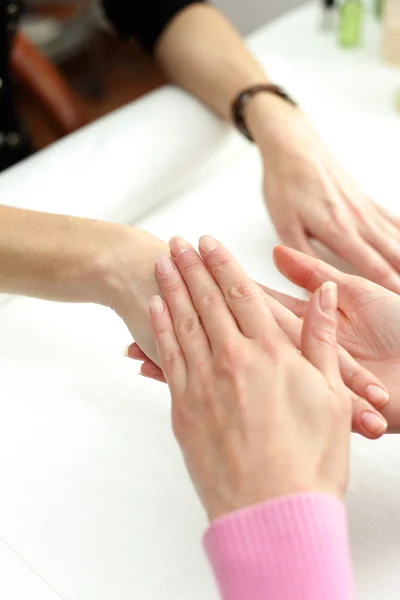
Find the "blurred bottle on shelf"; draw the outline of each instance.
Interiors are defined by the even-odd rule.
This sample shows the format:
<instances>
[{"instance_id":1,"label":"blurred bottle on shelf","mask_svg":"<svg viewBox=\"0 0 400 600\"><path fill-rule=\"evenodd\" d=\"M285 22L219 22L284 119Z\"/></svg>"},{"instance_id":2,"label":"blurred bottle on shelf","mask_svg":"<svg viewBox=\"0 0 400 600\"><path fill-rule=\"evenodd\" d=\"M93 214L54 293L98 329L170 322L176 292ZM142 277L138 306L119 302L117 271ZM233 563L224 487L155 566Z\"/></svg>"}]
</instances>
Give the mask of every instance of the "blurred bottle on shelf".
<instances>
[{"instance_id":1,"label":"blurred bottle on shelf","mask_svg":"<svg viewBox=\"0 0 400 600\"><path fill-rule=\"evenodd\" d=\"M400 0L385 0L385 4L383 14L381 53L383 59L390 64L400 66Z\"/></svg>"},{"instance_id":2,"label":"blurred bottle on shelf","mask_svg":"<svg viewBox=\"0 0 400 600\"><path fill-rule=\"evenodd\" d=\"M322 14L321 27L323 31L335 31L337 24L337 0L323 0L322 5Z\"/></svg>"},{"instance_id":3,"label":"blurred bottle on shelf","mask_svg":"<svg viewBox=\"0 0 400 600\"><path fill-rule=\"evenodd\" d=\"M383 14L384 5L386 0L376 0L374 1L375 9L375 14L378 19L381 19Z\"/></svg>"},{"instance_id":4,"label":"blurred bottle on shelf","mask_svg":"<svg viewBox=\"0 0 400 600\"><path fill-rule=\"evenodd\" d=\"M364 8L362 0L342 0L340 7L339 34L339 44L344 48L354 48L360 45L363 20L363 10Z\"/></svg>"}]
</instances>

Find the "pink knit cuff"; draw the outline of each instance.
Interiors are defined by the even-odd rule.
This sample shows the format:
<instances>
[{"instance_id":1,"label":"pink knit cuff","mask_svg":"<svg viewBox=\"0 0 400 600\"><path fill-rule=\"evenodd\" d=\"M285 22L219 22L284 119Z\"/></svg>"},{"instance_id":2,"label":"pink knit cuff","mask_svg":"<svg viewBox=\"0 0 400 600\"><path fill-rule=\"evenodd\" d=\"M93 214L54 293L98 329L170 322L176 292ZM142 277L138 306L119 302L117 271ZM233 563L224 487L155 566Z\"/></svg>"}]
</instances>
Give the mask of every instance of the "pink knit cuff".
<instances>
[{"instance_id":1,"label":"pink knit cuff","mask_svg":"<svg viewBox=\"0 0 400 600\"><path fill-rule=\"evenodd\" d=\"M355 594L349 549L347 519L344 505L332 496L320 494L299 494L263 503L231 513L215 521L205 534L204 545L213 569L223 600L354 600Z\"/></svg>"}]
</instances>

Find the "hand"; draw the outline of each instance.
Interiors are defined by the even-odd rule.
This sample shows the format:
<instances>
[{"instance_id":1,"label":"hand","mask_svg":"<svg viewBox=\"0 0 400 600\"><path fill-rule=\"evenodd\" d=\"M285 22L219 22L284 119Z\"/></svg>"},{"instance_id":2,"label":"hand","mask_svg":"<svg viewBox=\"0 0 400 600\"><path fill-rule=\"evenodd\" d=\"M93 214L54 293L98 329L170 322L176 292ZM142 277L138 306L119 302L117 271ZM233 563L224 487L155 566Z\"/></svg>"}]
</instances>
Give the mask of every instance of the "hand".
<instances>
[{"instance_id":1,"label":"hand","mask_svg":"<svg viewBox=\"0 0 400 600\"><path fill-rule=\"evenodd\" d=\"M310 255L317 255L309 240L313 238L321 242L333 253L353 266L365 277L395 292L400 294L400 229L397 221L366 197L346 174L326 147L304 114L281 99L265 94L260 94L249 103L247 118L250 129L260 149L264 167L264 193L269 213L279 236L284 244Z\"/></svg>"},{"instance_id":2,"label":"hand","mask_svg":"<svg viewBox=\"0 0 400 600\"><path fill-rule=\"evenodd\" d=\"M352 429L367 438L374 439L381 437L387 431L387 423L379 412L387 403L389 399L389 394L379 379L370 372L366 367L362 366L342 347L338 344L337 349L340 371L344 382L351 392L352 410ZM301 340L303 321L290 311L292 301L297 306L297 301L262 286L263 290L271 294L264 294L264 299L272 312L278 324L285 332L297 348L301 349ZM125 351L127 357L144 362L139 373L145 377L165 383L165 378L161 369L151 360L146 355L136 343L127 347ZM287 301L289 308L281 304L278 300Z\"/></svg>"},{"instance_id":3,"label":"hand","mask_svg":"<svg viewBox=\"0 0 400 600\"><path fill-rule=\"evenodd\" d=\"M169 251L168 245L163 241L144 231L133 228L113 226L116 231L114 238L107 237L107 246L109 250L106 259L101 261L101 295L99 303L109 306L123 319L133 337L149 358L157 365L159 360L151 330L148 309L148 302L153 295L159 293L159 290L154 270L155 261L158 254Z\"/></svg>"},{"instance_id":4,"label":"hand","mask_svg":"<svg viewBox=\"0 0 400 600\"><path fill-rule=\"evenodd\" d=\"M390 396L390 400L382 411L387 421L390 432L400 432L400 297L384 288L360 277L345 274L321 261L284 247L276 247L274 254L275 262L279 270L291 281L312 293L321 286L324 281L334 281L338 287L338 341L360 365L373 373L386 387ZM307 311L307 302L269 290L273 297L302 319Z\"/></svg>"},{"instance_id":5,"label":"hand","mask_svg":"<svg viewBox=\"0 0 400 600\"><path fill-rule=\"evenodd\" d=\"M347 487L351 420L350 394L340 376L336 346L336 285L328 283L315 293L305 319L300 354L274 319L261 290L241 269L227 251L211 237L200 239L201 258L183 239L176 238L170 243L174 264L166 254L157 259L157 277L165 302L158 296L153 298L150 305L152 327L162 366L172 397L172 425L194 484L211 520L247 505L293 493L315 491L342 497Z\"/></svg>"}]
</instances>

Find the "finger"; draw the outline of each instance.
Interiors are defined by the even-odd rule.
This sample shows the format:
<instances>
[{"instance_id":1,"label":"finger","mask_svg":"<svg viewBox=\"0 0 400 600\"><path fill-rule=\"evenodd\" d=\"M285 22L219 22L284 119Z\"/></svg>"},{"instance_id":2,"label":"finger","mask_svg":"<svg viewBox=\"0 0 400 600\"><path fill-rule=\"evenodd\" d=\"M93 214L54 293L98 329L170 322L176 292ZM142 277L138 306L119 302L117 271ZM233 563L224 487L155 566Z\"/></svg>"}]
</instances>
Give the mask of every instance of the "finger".
<instances>
[{"instance_id":1,"label":"finger","mask_svg":"<svg viewBox=\"0 0 400 600\"><path fill-rule=\"evenodd\" d=\"M165 302L158 296L154 296L150 302L149 308L151 325L154 338L160 358L163 372L170 388L172 396L176 393L182 393L186 386L187 378L187 369L181 348L175 332L171 316Z\"/></svg>"},{"instance_id":2,"label":"finger","mask_svg":"<svg viewBox=\"0 0 400 600\"><path fill-rule=\"evenodd\" d=\"M352 356L339 345L338 352L340 372L344 382L350 390L359 396L365 399L373 406L378 409L383 408L389 400L389 395L387 390L377 377L365 368L360 365Z\"/></svg>"},{"instance_id":3,"label":"finger","mask_svg":"<svg viewBox=\"0 0 400 600\"><path fill-rule=\"evenodd\" d=\"M368 401L374 407L380 409L385 406L389 399L389 395L387 390L380 380L367 369L359 364L343 347L338 344L337 349L340 373L343 380L347 388L354 393ZM270 289L258 284L263 289L273 293L277 298L273 297L266 293L265 298L277 323L288 336L296 348L300 349L301 345L301 336L303 324L301 318L307 311L309 302L295 299ZM290 307L297 311L297 317L290 309ZM285 307L280 302L280 300L287 302ZM298 303L300 303L300 309Z\"/></svg>"},{"instance_id":4,"label":"finger","mask_svg":"<svg viewBox=\"0 0 400 600\"><path fill-rule=\"evenodd\" d=\"M213 349L218 348L225 340L240 337L240 332L221 291L199 255L186 241L179 237L174 237L169 242L173 259L182 280L186 284L191 300L202 322L209 341Z\"/></svg>"},{"instance_id":5,"label":"finger","mask_svg":"<svg viewBox=\"0 0 400 600\"><path fill-rule=\"evenodd\" d=\"M352 394L352 430L355 432L360 434L369 439L376 439L381 437L387 430L388 426L387 422L382 415L369 404L365 399L361 398L355 394Z\"/></svg>"},{"instance_id":6,"label":"finger","mask_svg":"<svg viewBox=\"0 0 400 600\"><path fill-rule=\"evenodd\" d=\"M199 242L199 249L205 263L221 290L230 309L238 324L240 329L245 336L252 339L260 338L273 340L273 336L280 336L280 331L259 287L243 270L225 247L210 236L203 236Z\"/></svg>"},{"instance_id":7,"label":"finger","mask_svg":"<svg viewBox=\"0 0 400 600\"><path fill-rule=\"evenodd\" d=\"M359 364L343 347L337 344L337 351L339 363L340 374L345 384L348 389L362 398L366 399L371 405L378 409L383 408L389 400L389 395L387 390L380 380L367 369ZM301 338L303 323L300 318L294 314L287 308L283 306L275 299L266 294L265 298L277 323L287 335L296 348L300 349L301 345ZM304 302L304 311L307 310L308 302Z\"/></svg>"},{"instance_id":8,"label":"finger","mask_svg":"<svg viewBox=\"0 0 400 600\"><path fill-rule=\"evenodd\" d=\"M337 326L336 312L337 304L337 286L332 282L325 282L313 295L309 303L309 307L304 319L301 342L301 349L303 354L325 377L330 386L337 389L341 381L337 351L337 338L336 334Z\"/></svg>"},{"instance_id":9,"label":"finger","mask_svg":"<svg viewBox=\"0 0 400 600\"><path fill-rule=\"evenodd\" d=\"M318 239L325 244L327 248L356 268L360 274L374 282L379 284L396 293L400 293L400 276L382 256L362 238L356 230L342 235L329 229L330 230L321 230L318 234Z\"/></svg>"},{"instance_id":10,"label":"finger","mask_svg":"<svg viewBox=\"0 0 400 600\"><path fill-rule=\"evenodd\" d=\"M399 233L400 220L398 216L393 214L376 202L370 199L371 200L369 200L372 206L381 216L383 218L395 227L395 228Z\"/></svg>"},{"instance_id":11,"label":"finger","mask_svg":"<svg viewBox=\"0 0 400 600\"><path fill-rule=\"evenodd\" d=\"M378 253L382 255L393 268L398 272L400 271L400 244L398 240L398 236L395 236L388 231L389 228L384 224L383 224L381 219L379 218L378 222L371 223L367 226L363 226L360 231L363 237Z\"/></svg>"},{"instance_id":12,"label":"finger","mask_svg":"<svg viewBox=\"0 0 400 600\"><path fill-rule=\"evenodd\" d=\"M359 224L357 228L364 239L376 252L365 256L365 262L372 261L363 268L362 254L358 257L354 252L354 248L342 249L347 253L342 255L338 249L334 250L336 253L358 269L360 273L372 280L398 293L400 286L400 278L397 274L400 264L399 257L400 245L395 239L399 240L399 231L395 228L396 219L380 206L365 196L355 183L341 167L335 158L330 153L325 156L326 164L340 192L347 200ZM336 233L328 246L332 249L336 238L341 246L342 238L345 243L352 240L352 236L341 236ZM325 244L327 239L325 233L322 240ZM377 275L373 274L373 270L377 270Z\"/></svg>"},{"instance_id":13,"label":"finger","mask_svg":"<svg viewBox=\"0 0 400 600\"><path fill-rule=\"evenodd\" d=\"M399 219L390 213L385 209L370 199L369 198L369 203L373 214L374 220L377 224L378 228L382 228L384 230L393 238L400 239Z\"/></svg>"},{"instance_id":14,"label":"finger","mask_svg":"<svg viewBox=\"0 0 400 600\"><path fill-rule=\"evenodd\" d=\"M132 344L126 346L124 350L124 355L129 358L135 360L144 361L148 359L147 355L144 353L136 343L132 343Z\"/></svg>"},{"instance_id":15,"label":"finger","mask_svg":"<svg viewBox=\"0 0 400 600\"><path fill-rule=\"evenodd\" d=\"M184 356L188 369L192 369L200 362L205 363L210 357L210 349L207 337L192 300L184 281L171 259L167 254L162 254L157 258L156 265L156 273L158 282L162 293L169 310L178 342Z\"/></svg>"},{"instance_id":16,"label":"finger","mask_svg":"<svg viewBox=\"0 0 400 600\"><path fill-rule=\"evenodd\" d=\"M305 232L304 228L300 222L293 221L289 223L283 222L281 226L274 218L277 233L282 243L296 250L317 258L317 253L310 243L309 237Z\"/></svg>"},{"instance_id":17,"label":"finger","mask_svg":"<svg viewBox=\"0 0 400 600\"><path fill-rule=\"evenodd\" d=\"M349 280L349 276L329 265L321 260L282 246L277 246L274 250L274 261L277 268L285 277L297 285L310 292L314 292L326 281L332 281L338 285L338 290L341 297L347 291L346 284ZM343 297L347 301L349 298Z\"/></svg>"},{"instance_id":18,"label":"finger","mask_svg":"<svg viewBox=\"0 0 400 600\"><path fill-rule=\"evenodd\" d=\"M144 377L158 381L163 383L167 383L163 373L161 369L151 361L147 359L142 365L140 371L140 375Z\"/></svg>"},{"instance_id":19,"label":"finger","mask_svg":"<svg viewBox=\"0 0 400 600\"><path fill-rule=\"evenodd\" d=\"M308 305L308 301L298 299L267 287L257 282L257 285L264 291L267 296L272 298L278 302L281 305L288 309L292 313L298 317L302 319L307 311Z\"/></svg>"},{"instance_id":20,"label":"finger","mask_svg":"<svg viewBox=\"0 0 400 600\"><path fill-rule=\"evenodd\" d=\"M161 369L144 353L136 343L133 343L125 347L124 355L133 360L143 361L139 372L142 376L164 382L165 383L166 381Z\"/></svg>"},{"instance_id":21,"label":"finger","mask_svg":"<svg viewBox=\"0 0 400 600\"><path fill-rule=\"evenodd\" d=\"M281 329L288 337L298 350L300 349L301 341L301 333L303 324L302 321L287 308L279 303L277 300L266 294L264 296L265 301L269 307L276 322Z\"/></svg>"}]
</instances>

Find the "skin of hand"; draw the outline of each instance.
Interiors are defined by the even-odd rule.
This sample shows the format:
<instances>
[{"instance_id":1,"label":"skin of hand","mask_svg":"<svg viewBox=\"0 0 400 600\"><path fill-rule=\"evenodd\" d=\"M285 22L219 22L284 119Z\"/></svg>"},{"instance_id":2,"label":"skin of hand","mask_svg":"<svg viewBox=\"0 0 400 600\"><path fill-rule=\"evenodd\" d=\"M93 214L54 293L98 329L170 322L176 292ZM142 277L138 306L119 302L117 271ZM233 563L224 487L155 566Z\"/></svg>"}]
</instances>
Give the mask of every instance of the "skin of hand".
<instances>
[{"instance_id":1,"label":"skin of hand","mask_svg":"<svg viewBox=\"0 0 400 600\"><path fill-rule=\"evenodd\" d=\"M294 283L312 293L327 280L335 282L338 288L338 340L341 346L348 351L357 362L371 372L384 384L390 395L390 400L382 411L388 423L388 432L400 434L400 297L386 289L363 278L343 273L321 261L285 247L276 247L274 254L275 262L281 273ZM268 289L274 300L281 302L281 310L287 308L301 320L306 314L308 303Z\"/></svg>"},{"instance_id":2,"label":"skin of hand","mask_svg":"<svg viewBox=\"0 0 400 600\"><path fill-rule=\"evenodd\" d=\"M125 228L124 235L120 235L111 249L105 262L101 277L102 283L102 291L99 303L109 306L123 319L133 337L146 354L156 365L160 364L158 355L151 330L148 307L149 300L155 294L160 293L154 269L154 265L156 258L160 253L169 251L168 245L163 241L149 233L141 230L130 228Z\"/></svg>"},{"instance_id":3,"label":"skin of hand","mask_svg":"<svg viewBox=\"0 0 400 600\"><path fill-rule=\"evenodd\" d=\"M308 119L302 111L280 98L265 94L257 94L246 108L246 122L260 150L264 167L264 193L268 210L279 237L284 244L312 256L316 256L315 250L310 243L311 238L318 240L337 256L353 266L363 276L395 292L400 294L400 230L398 221L372 202L356 185L344 171L324 144Z\"/></svg>"},{"instance_id":4,"label":"skin of hand","mask_svg":"<svg viewBox=\"0 0 400 600\"><path fill-rule=\"evenodd\" d=\"M300 353L275 320L259 286L248 277L224 247L212 238L206 236L200 239L200 255L181 238L174 238L170 244L173 260L165 253L156 262L157 277L164 301L157 295L150 302L151 323L162 366L172 397L172 425L194 485L211 521L229 512L263 501L300 492L322 492L342 498L347 486L349 465L349 444L351 425L351 395L341 379L336 348L336 310L337 292L335 284L328 282L315 292L305 318Z\"/></svg>"},{"instance_id":5,"label":"skin of hand","mask_svg":"<svg viewBox=\"0 0 400 600\"><path fill-rule=\"evenodd\" d=\"M345 350L338 344L336 348L341 375L351 393L352 409L352 427L354 431L370 439L380 438L387 431L387 424L380 412L389 401L389 394L379 378L368 370L368 365L362 366ZM259 284L258 285L265 291L264 299L278 324L285 332L297 348L301 349L301 341L303 321L288 308L277 300L289 298ZM144 377L166 383L163 371L145 354L136 342L126 347L125 351L126 357L143 362L139 373ZM391 414L388 408L384 414Z\"/></svg>"},{"instance_id":6,"label":"skin of hand","mask_svg":"<svg viewBox=\"0 0 400 600\"><path fill-rule=\"evenodd\" d=\"M400 294L400 224L366 197L338 164L302 111L273 94L259 93L244 107L246 123L260 151L264 168L264 193L271 218L279 236L283 243L311 255L315 254L309 238L318 239L335 254L355 267L362 275ZM166 76L169 80L190 92L225 120L231 120L231 104L237 95L247 87L269 82L268 76L247 49L240 35L222 13L209 4L193 4L178 12L161 34L156 45L155 54Z\"/></svg>"}]
</instances>

